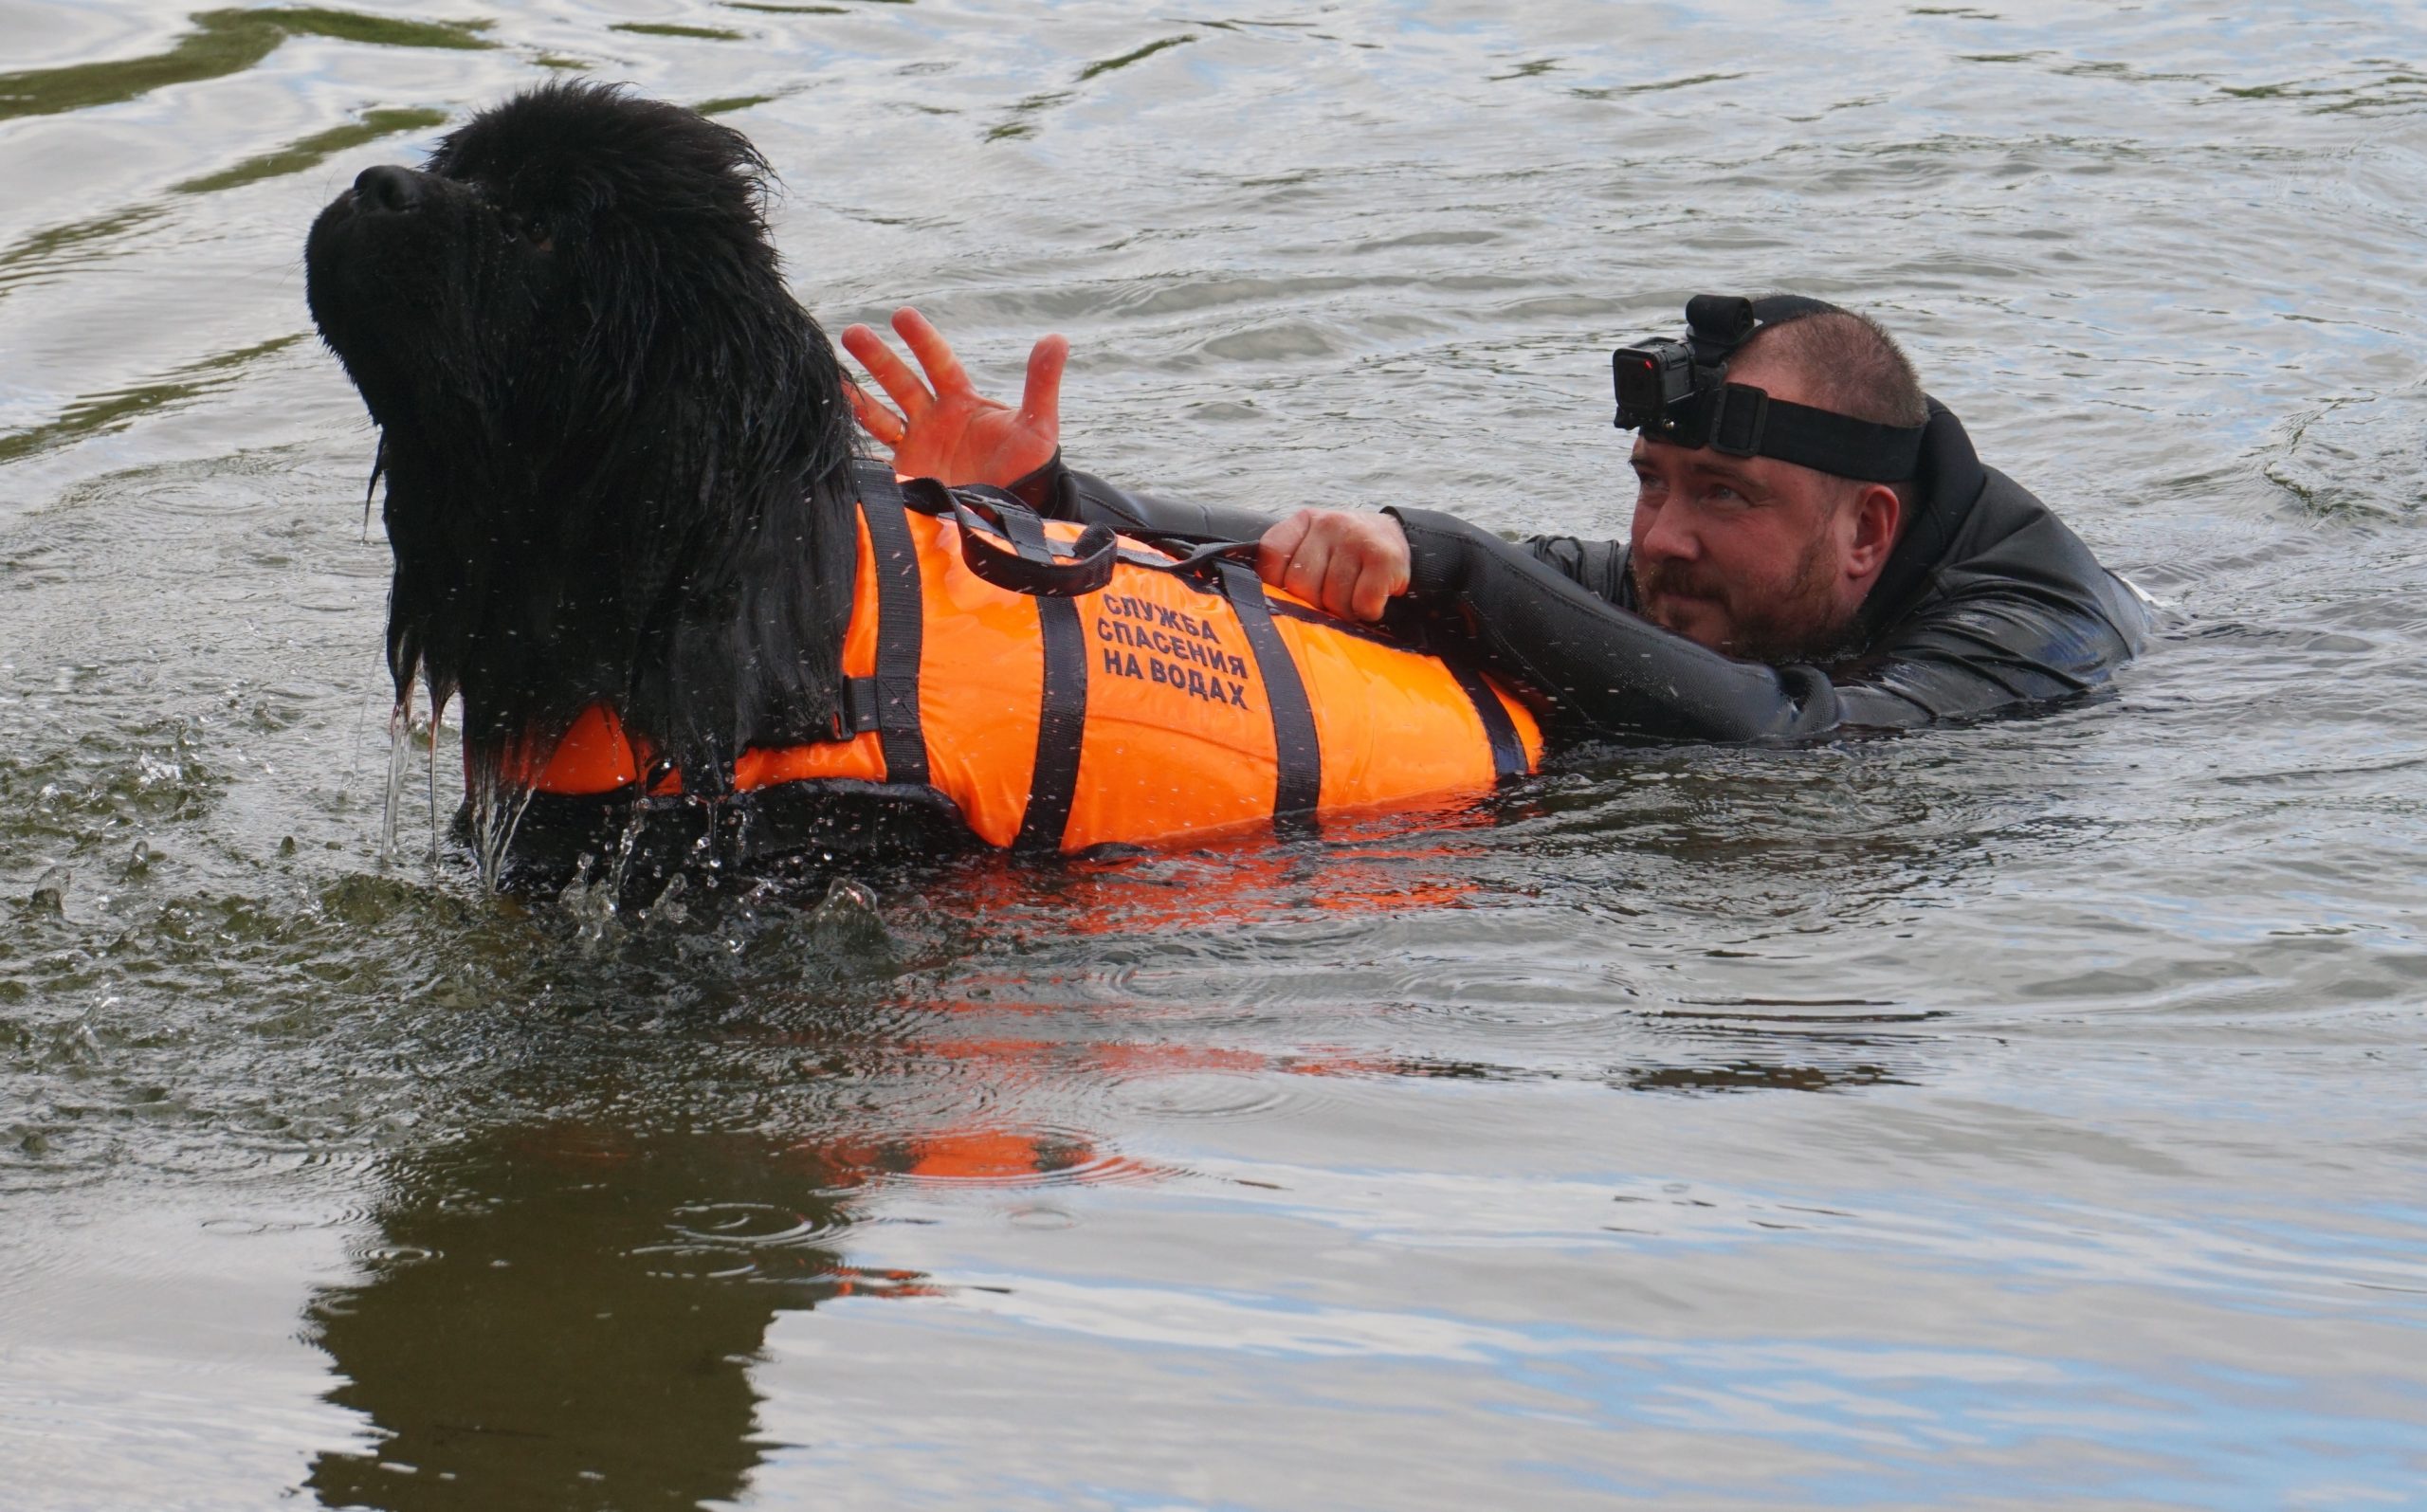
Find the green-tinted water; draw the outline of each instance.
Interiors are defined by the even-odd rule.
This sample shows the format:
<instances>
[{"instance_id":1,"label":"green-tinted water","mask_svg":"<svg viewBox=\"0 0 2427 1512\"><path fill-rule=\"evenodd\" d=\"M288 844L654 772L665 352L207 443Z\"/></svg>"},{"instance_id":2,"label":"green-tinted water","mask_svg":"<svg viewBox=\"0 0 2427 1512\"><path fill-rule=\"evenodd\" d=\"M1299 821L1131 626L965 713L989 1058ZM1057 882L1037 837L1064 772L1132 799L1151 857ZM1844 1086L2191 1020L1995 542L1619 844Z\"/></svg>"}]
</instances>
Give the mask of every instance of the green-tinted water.
<instances>
[{"instance_id":1,"label":"green-tinted water","mask_svg":"<svg viewBox=\"0 0 2427 1512\"><path fill-rule=\"evenodd\" d=\"M219 9L0 0L0 1477L9 1507L908 1505L1036 1506L2405 1505L2427 1481L2427 1055L2422 1055L2421 408L2413 268L2427 215L2427 29L2402 6L1328 5L1243 12L954 1ZM1629 485L1605 398L1607 347L1670 325L1693 290L1783 283L1881 313L2000 465L2175 608L2115 699L2040 720L1799 754L1682 751L1585 760L1457 823L1073 868L988 864L861 878L876 898L685 898L646 921L484 899L408 804L403 863L377 861L387 743L378 647L386 552L362 508L372 434L301 308L302 231L337 189L522 83L575 68L725 113L783 173L777 225L796 287L831 329L916 299L1005 391L1035 333L1072 335L1068 447L1083 466L1232 502L1435 503L1506 528L1617 531Z\"/></svg>"}]
</instances>

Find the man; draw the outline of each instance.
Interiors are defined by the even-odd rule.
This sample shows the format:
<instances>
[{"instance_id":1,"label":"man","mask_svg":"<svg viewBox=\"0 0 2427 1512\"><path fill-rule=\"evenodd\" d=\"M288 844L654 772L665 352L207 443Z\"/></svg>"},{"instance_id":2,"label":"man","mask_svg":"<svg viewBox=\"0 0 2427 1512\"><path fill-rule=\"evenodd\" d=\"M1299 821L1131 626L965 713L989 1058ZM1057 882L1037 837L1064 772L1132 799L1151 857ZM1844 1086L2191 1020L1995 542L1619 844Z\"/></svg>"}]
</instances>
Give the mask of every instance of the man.
<instances>
[{"instance_id":1,"label":"man","mask_svg":"<svg viewBox=\"0 0 2427 1512\"><path fill-rule=\"evenodd\" d=\"M1699 297L1690 306L1688 340L1650 342L1616 354L1621 425L1633 428L1638 496L1627 542L1543 537L1516 545L1442 513L1401 507L1372 514L1304 509L1286 520L1137 496L1062 466L1058 451L1058 389L1068 345L1049 336L1033 352L1019 410L980 399L935 328L907 309L893 323L925 370L925 383L865 325L842 337L902 411L855 390L855 410L905 474L1008 487L1049 514L1151 536L1256 540L1262 578L1323 609L1469 654L1532 695L1561 736L1737 741L1806 739L1847 728L1907 728L2069 698L2098 685L2140 649L2147 625L2142 600L2028 491L1979 462L1958 420L1924 393L1905 355L1874 321L1814 300Z\"/></svg>"}]
</instances>

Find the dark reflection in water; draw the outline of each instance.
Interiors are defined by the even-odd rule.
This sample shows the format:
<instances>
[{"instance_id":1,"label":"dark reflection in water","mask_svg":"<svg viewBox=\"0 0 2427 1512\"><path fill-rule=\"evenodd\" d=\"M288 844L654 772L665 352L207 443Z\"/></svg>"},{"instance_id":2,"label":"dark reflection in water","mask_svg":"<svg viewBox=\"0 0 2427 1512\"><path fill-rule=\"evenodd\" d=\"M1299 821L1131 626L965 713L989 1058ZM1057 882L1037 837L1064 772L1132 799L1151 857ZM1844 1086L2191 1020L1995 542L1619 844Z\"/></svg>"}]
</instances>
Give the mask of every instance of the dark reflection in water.
<instances>
[{"instance_id":1,"label":"dark reflection in water","mask_svg":"<svg viewBox=\"0 0 2427 1512\"><path fill-rule=\"evenodd\" d=\"M605 938L497 954L476 995L527 995L548 982L558 1006L511 1037L550 1061L491 1081L466 1071L455 1095L520 1108L585 1108L470 1130L395 1162L355 1282L319 1292L307 1315L339 1381L329 1398L366 1416L379 1443L319 1455L306 1484L326 1506L688 1506L739 1497L767 1453L752 1375L774 1317L848 1296L923 1298L955 1288L955 1278L855 1265L849 1241L903 1187L1198 1179L1111 1153L1144 1108L1177 1119L1274 1117L1302 1106L1305 1081L1599 1082L1616 1093L1832 1092L1925 1080L1925 1013L1834 999L1784 1013L1748 1004L1591 1018L1494 1055L1488 1020L1438 1020L1417 1048L1404 1043L1408 1015L1471 1007L1473 983L1400 981L1393 1001L1356 1005L1358 975L1268 971L1263 1003L1244 1017L1157 1002L1159 967L1183 993L1217 962L1267 949L1274 932L1403 927L1415 936L1453 930L1487 893L1475 880L1499 827L1553 823L1562 805L1533 793L1453 834L1407 835L1396 820L1355 841L1024 868L988 859L928 876L927 909L989 924L926 962L951 993L878 1005L784 985L844 978L911 945L851 909L703 903L676 928L604 922ZM1915 876L1951 878L1961 864L1922 847L1870 842L1811 851L1783 873L1827 906L1868 908ZM662 1015L646 1039L611 1029L642 1012L652 973L703 968L702 945L749 937L721 992ZM1639 851L1634 863L1709 855L1674 834ZM1647 813L1687 819L1692 787L1671 782ZM1324 1009L1327 1045L1308 1045L1300 1013Z\"/></svg>"},{"instance_id":2,"label":"dark reflection in water","mask_svg":"<svg viewBox=\"0 0 2427 1512\"><path fill-rule=\"evenodd\" d=\"M388 1437L374 1453L324 1453L307 1482L325 1505L379 1507L688 1505L736 1495L758 1457L747 1365L777 1306L811 1307L842 1285L839 1258L812 1240L843 1221L820 1171L781 1168L766 1155L710 1140L626 1143L589 1129L557 1128L502 1135L432 1154L406 1172L378 1219L382 1241L367 1282L323 1293L312 1307L320 1341L346 1380L333 1399L364 1412ZM747 1236L754 1222L776 1237L753 1244ZM683 1224L711 1214L706 1236Z\"/></svg>"},{"instance_id":3,"label":"dark reflection in water","mask_svg":"<svg viewBox=\"0 0 2427 1512\"><path fill-rule=\"evenodd\" d=\"M494 46L478 35L485 23L417 22L323 8L219 9L191 16L192 29L177 38L168 50L157 54L0 75L0 119L94 108L135 99L153 91L236 74L255 66L291 37L323 37L374 46L474 50Z\"/></svg>"},{"instance_id":4,"label":"dark reflection in water","mask_svg":"<svg viewBox=\"0 0 2427 1512\"><path fill-rule=\"evenodd\" d=\"M2415 6L1651 6L1335 3L1262 16L964 0L435 6L0 0L0 1505L35 1507L695 1505L1601 1505L2313 1504L2418 1501L2420 1151L2422 441L2420 324L2391 282L2427 234ZM1624 439L1607 428L1607 355L1706 289L1797 288L1881 313L1984 449L2177 613L2110 701L2020 722L1805 752L1583 753L1488 809L1288 845L862 881L880 906L687 897L688 919L477 896L464 861L380 863L385 545L363 513L372 439L353 388L311 340L294 260L303 228L346 180L526 83L578 68L729 114L789 183L776 217L794 288L830 328L919 302L997 393L1043 329L1073 337L1065 443L1091 471L1229 504L1427 502L1516 532L1624 529Z\"/></svg>"},{"instance_id":5,"label":"dark reflection in water","mask_svg":"<svg viewBox=\"0 0 2427 1512\"><path fill-rule=\"evenodd\" d=\"M307 1307L310 1337L329 1355L338 1382L329 1400L365 1415L376 1447L321 1452L304 1483L323 1506L377 1508L693 1506L739 1498L767 1452L751 1375L775 1316L848 1297L919 1299L947 1290L949 1279L852 1265L846 1254L851 1231L876 1218L886 1187L903 1183L1023 1185L1107 1175L1154 1175L1104 1156L1086 1138L980 1125L917 1136L766 1137L710 1130L629 1134L606 1116L490 1129L401 1159L392 1171L356 1282L322 1289ZM1899 1080L1881 1065L1853 1059L1868 1043L1857 1033L1786 1038L1783 1058L1725 1065L1633 1065L1610 1074L1619 1089L1688 1092L1843 1089ZM1261 1059L1243 1053L1099 1045L1081 1048L1061 1094L1163 1072L1244 1068ZM1268 1074L1508 1080L1527 1073L1476 1063L1342 1057L1260 1064ZM1008 1081L1037 1079L1049 1044L971 1038L929 1047L942 1060L986 1060Z\"/></svg>"},{"instance_id":6,"label":"dark reflection in water","mask_svg":"<svg viewBox=\"0 0 2427 1512\"><path fill-rule=\"evenodd\" d=\"M836 1244L860 1215L862 1189L891 1177L1003 1181L1030 1179L1086 1161L1083 1146L987 1130L882 1143L759 1139L713 1132L625 1136L600 1120L492 1130L409 1158L392 1178L362 1281L320 1292L308 1310L316 1338L343 1379L331 1399L366 1414L383 1438L374 1450L322 1453L306 1483L325 1505L395 1508L688 1506L737 1496L761 1455L749 1373L772 1316L848 1295L919 1296L931 1289L921 1275L854 1269Z\"/></svg>"}]
</instances>

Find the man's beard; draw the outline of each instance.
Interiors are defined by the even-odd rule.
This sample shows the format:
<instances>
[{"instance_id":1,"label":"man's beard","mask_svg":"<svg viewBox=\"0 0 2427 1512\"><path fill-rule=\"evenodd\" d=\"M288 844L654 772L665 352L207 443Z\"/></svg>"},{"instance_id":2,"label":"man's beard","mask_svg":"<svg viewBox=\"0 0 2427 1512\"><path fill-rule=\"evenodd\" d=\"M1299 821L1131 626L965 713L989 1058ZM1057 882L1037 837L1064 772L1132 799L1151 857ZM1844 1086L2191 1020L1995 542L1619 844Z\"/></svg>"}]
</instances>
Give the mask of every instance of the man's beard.
<instances>
[{"instance_id":1,"label":"man's beard","mask_svg":"<svg viewBox=\"0 0 2427 1512\"><path fill-rule=\"evenodd\" d=\"M1638 602L1651 619L1672 630L1677 628L1660 610L1663 597L1699 598L1724 604L1731 617L1730 629L1715 648L1734 658L1775 665L1803 664L1825 665L1852 653L1853 624L1834 611L1832 592L1835 565L1826 538L1815 538L1798 560L1784 592L1759 604L1741 604L1725 584L1696 564L1670 562L1645 564L1638 555L1629 562Z\"/></svg>"}]
</instances>

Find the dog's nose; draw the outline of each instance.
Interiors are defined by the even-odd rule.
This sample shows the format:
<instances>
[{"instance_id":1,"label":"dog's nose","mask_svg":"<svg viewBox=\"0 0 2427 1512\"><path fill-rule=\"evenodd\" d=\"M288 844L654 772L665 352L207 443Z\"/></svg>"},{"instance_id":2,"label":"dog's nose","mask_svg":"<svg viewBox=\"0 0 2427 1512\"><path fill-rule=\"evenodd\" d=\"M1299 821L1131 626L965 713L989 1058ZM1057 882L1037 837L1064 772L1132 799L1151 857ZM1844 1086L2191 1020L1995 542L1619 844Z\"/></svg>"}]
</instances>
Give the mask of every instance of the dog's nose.
<instances>
[{"instance_id":1,"label":"dog's nose","mask_svg":"<svg viewBox=\"0 0 2427 1512\"><path fill-rule=\"evenodd\" d=\"M366 209L400 212L412 207L422 199L421 174L399 166L380 165L363 170L355 180L354 191L357 204Z\"/></svg>"}]
</instances>

